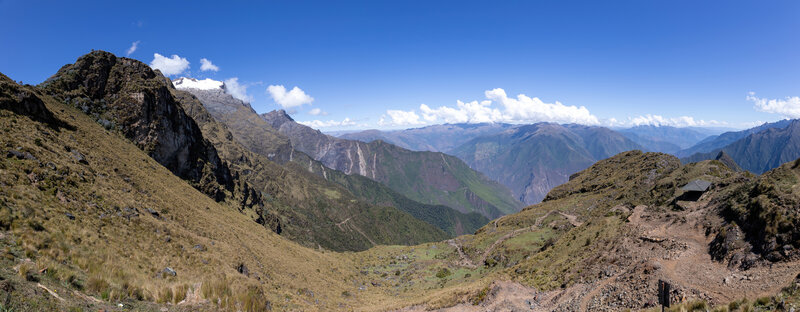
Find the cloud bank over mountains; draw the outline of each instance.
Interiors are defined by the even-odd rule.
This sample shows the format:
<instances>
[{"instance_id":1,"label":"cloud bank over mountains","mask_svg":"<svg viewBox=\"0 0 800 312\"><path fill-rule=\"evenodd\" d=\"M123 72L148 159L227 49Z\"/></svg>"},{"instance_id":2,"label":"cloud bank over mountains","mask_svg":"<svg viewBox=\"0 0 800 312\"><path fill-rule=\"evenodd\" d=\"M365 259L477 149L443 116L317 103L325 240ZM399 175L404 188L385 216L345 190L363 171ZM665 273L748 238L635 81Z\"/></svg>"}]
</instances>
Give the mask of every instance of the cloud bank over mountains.
<instances>
[{"instance_id":1,"label":"cloud bank over mountains","mask_svg":"<svg viewBox=\"0 0 800 312\"><path fill-rule=\"evenodd\" d=\"M756 97L754 92L750 92L746 98L746 99L754 103L755 109L764 112L778 114L788 118L800 118L800 97L796 96L792 97L787 96L785 99L769 99Z\"/></svg>"},{"instance_id":2,"label":"cloud bank over mountains","mask_svg":"<svg viewBox=\"0 0 800 312\"><path fill-rule=\"evenodd\" d=\"M619 127L650 126L695 127L732 126L725 121L697 119L691 116L666 117L658 114L647 114L620 118L601 118L591 112L586 106L566 105L559 101L549 102L523 94L510 97L502 87L484 91L484 99L465 102L458 99L455 104L433 107L423 103L416 109L407 110L399 109L386 109L374 124L356 123L349 115L340 120L323 120L300 121L300 123L317 128L350 127L371 127L388 128L421 126L448 123L496 123L529 124L541 122L550 122L562 124L578 124L594 126ZM280 107L294 113L304 105L311 105L316 100L297 85L288 90L284 85L275 84L266 87L266 94ZM747 101L754 102L754 110L780 115L785 118L800 118L800 97L795 96L782 99L769 99L756 97L753 91L746 96ZM168 57L155 52L150 66L161 71L165 76L173 76L189 72L190 62L185 58L175 54ZM249 84L240 83L237 76L224 80L226 91L236 98L249 103L254 102L254 97L246 92ZM206 58L200 58L200 72L218 72L221 68ZM315 107L305 112L311 116L328 116L330 111ZM137 50L139 41L133 42L127 53L131 54ZM356 116L362 120L369 120L369 117Z\"/></svg>"}]
</instances>

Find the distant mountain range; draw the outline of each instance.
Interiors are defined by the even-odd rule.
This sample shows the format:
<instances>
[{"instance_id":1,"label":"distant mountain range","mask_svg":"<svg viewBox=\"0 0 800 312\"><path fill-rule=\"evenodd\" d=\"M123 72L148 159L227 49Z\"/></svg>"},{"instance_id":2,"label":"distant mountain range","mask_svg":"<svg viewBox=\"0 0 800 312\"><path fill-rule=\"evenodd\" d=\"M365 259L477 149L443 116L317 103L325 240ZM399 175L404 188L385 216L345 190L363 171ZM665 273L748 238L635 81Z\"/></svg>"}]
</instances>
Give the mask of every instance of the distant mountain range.
<instances>
[{"instance_id":1,"label":"distant mountain range","mask_svg":"<svg viewBox=\"0 0 800 312\"><path fill-rule=\"evenodd\" d=\"M767 129L776 128L785 128L792 122L789 120L782 120L771 123L766 123L756 127L740 131L730 131L717 135L707 137L693 146L682 150L676 153L676 156L684 158L692 155L696 153L708 153L726 146L750 135Z\"/></svg>"},{"instance_id":2,"label":"distant mountain range","mask_svg":"<svg viewBox=\"0 0 800 312\"><path fill-rule=\"evenodd\" d=\"M516 200L505 186L491 180L467 166L462 160L444 153L412 151L383 141L364 142L333 137L296 122L283 109L261 115L272 127L290 139L294 149L305 153L330 168L342 171L347 174L357 174L382 183L413 200L426 204L449 206L464 213L477 212L490 218L494 218L517 211L522 207L522 203Z\"/></svg>"},{"instance_id":3,"label":"distant mountain range","mask_svg":"<svg viewBox=\"0 0 800 312\"><path fill-rule=\"evenodd\" d=\"M339 135L340 138L365 142L371 142L377 140L382 140L410 150L441 152L448 153L455 148L474 138L482 136L495 134L514 127L515 125L500 123L486 123L470 124L463 123L459 124L449 124L435 125L418 128L391 131L369 130Z\"/></svg>"},{"instance_id":4,"label":"distant mountain range","mask_svg":"<svg viewBox=\"0 0 800 312\"><path fill-rule=\"evenodd\" d=\"M682 159L683 162L695 162L708 159L714 159L720 152L724 152L743 169L760 174L777 167L784 163L797 159L800 155L800 120L785 120L764 125L743 131L726 133L697 145L703 145L693 150L702 150L716 146L723 146L704 153L696 153Z\"/></svg>"},{"instance_id":5,"label":"distant mountain range","mask_svg":"<svg viewBox=\"0 0 800 312\"><path fill-rule=\"evenodd\" d=\"M496 134L475 138L453 150L454 154L467 162L472 167L484 173L509 187L519 199L527 204L539 203L552 188L568 181L570 175L588 167L597 161L624 151L642 149L640 146L622 135L607 128L576 125L563 125L548 123L538 123L531 125L519 126Z\"/></svg>"},{"instance_id":6,"label":"distant mountain range","mask_svg":"<svg viewBox=\"0 0 800 312\"><path fill-rule=\"evenodd\" d=\"M642 146L646 151L659 152L674 154L683 149L689 148L704 139L719 132L710 129L691 127L685 127L681 128L669 126L661 126L643 125L629 128L615 129L616 131L621 133L633 141Z\"/></svg>"}]
</instances>

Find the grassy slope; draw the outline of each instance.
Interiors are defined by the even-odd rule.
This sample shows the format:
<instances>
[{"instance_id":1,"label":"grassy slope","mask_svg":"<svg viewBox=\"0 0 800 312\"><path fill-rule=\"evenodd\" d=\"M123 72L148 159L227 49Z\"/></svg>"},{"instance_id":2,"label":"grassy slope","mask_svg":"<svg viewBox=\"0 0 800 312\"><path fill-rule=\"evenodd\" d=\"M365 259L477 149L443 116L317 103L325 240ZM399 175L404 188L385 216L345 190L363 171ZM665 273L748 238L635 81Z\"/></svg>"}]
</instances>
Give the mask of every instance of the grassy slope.
<instances>
[{"instance_id":1,"label":"grassy slope","mask_svg":"<svg viewBox=\"0 0 800 312\"><path fill-rule=\"evenodd\" d=\"M200 282L209 299L221 298L220 305L231 307L254 299L261 305L271 302L274 309L309 307L309 299L297 294L299 289L312 290L317 298L324 298L318 307L336 308L339 302L357 302L356 299L342 299L341 291L355 288L345 277L354 274L352 264L345 255L317 252L281 238L231 207L219 204L175 176L120 135L109 132L77 110L42 96L50 111L76 129L52 128L23 116L0 110L0 146L31 153L37 160L3 158L0 164L0 206L5 259L31 259L33 268L48 268L48 273L41 276L41 283L54 288L66 285L98 297L109 296L115 301L139 297L149 301L180 301L169 295ZM40 292L36 299L12 296L15 311L57 306L61 303ZM76 161L66 147L84 154L88 165ZM36 287L34 282L21 281L14 286L23 295L23 289ZM162 278L160 273L166 267L174 268L178 276ZM235 268L244 263L250 271L250 278L238 273ZM71 298L64 305L81 301L62 291L62 296ZM126 219L131 208L139 214ZM160 217L151 216L148 209L158 212ZM74 221L67 218L66 212L75 215Z\"/></svg>"}]
</instances>

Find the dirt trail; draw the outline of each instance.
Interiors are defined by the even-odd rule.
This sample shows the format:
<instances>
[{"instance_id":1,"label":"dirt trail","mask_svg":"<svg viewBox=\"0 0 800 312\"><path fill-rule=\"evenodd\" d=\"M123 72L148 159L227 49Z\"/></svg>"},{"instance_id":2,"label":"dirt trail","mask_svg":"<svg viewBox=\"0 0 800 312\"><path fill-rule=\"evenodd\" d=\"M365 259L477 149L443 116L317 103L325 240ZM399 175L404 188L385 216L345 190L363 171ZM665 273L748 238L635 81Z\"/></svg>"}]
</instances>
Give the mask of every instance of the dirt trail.
<instances>
[{"instance_id":1,"label":"dirt trail","mask_svg":"<svg viewBox=\"0 0 800 312\"><path fill-rule=\"evenodd\" d=\"M536 228L533 226L515 230L505 235L497 240L488 248L484 252L478 264L484 264L487 258L491 253L495 249L506 240L507 240L520 234L527 231L531 231Z\"/></svg>"},{"instance_id":2,"label":"dirt trail","mask_svg":"<svg viewBox=\"0 0 800 312\"><path fill-rule=\"evenodd\" d=\"M337 223L337 228L338 226L340 230L344 231L344 229L342 227L343 223L344 224L352 218L350 217L346 218L346 219L342 221Z\"/></svg>"},{"instance_id":3,"label":"dirt trail","mask_svg":"<svg viewBox=\"0 0 800 312\"><path fill-rule=\"evenodd\" d=\"M615 252L621 252L630 259L609 269L612 276L596 280L592 283L576 283L566 288L543 292L511 281L495 281L487 299L477 306L466 303L442 310L451 311L586 311L599 308L598 303L605 309L621 309L627 306L635 309L655 295L654 282L659 279L667 279L679 293L687 296L687 300L697 298L708 300L712 304L722 304L745 297L754 298L775 294L793 281L800 271L800 261L760 266L744 271L728 268L726 264L714 261L709 254L709 244L712 238L705 235L704 222L716 222L718 217L706 201L692 204L685 212L666 211L662 208L651 209L645 206L637 206L631 211L626 207L614 208L630 214L625 229L628 233ZM537 218L534 226L513 230L497 240L484 251L481 261L485 262L487 256L506 240L527 231L540 227L542 222L553 213L559 213L575 226L582 225L574 216L558 211L551 211ZM447 242L458 249L462 262L475 266L466 255L457 241L452 240ZM674 298L678 302L683 298Z\"/></svg>"},{"instance_id":4,"label":"dirt trail","mask_svg":"<svg viewBox=\"0 0 800 312\"><path fill-rule=\"evenodd\" d=\"M576 227L578 227L582 225L583 223L578 221L576 216L568 214L563 212L559 212L559 214L566 218L570 223L572 225Z\"/></svg>"},{"instance_id":5,"label":"dirt trail","mask_svg":"<svg viewBox=\"0 0 800 312\"><path fill-rule=\"evenodd\" d=\"M777 263L770 266L763 266L740 272L712 259L709 253L709 244L713 238L705 235L703 228L696 220L701 220L708 209L704 207L688 213L685 218L690 221L683 223L667 221L662 219L644 220L642 216L646 207L642 206L635 208L629 219L632 225L640 227L644 233L643 238L668 241L685 246L685 250L673 257L651 257L649 261L660 266L663 277L682 287L694 289L710 296L713 301L720 303L734 300L744 297L754 298L766 295L773 295L792 281L800 270L800 263Z\"/></svg>"},{"instance_id":6,"label":"dirt trail","mask_svg":"<svg viewBox=\"0 0 800 312\"><path fill-rule=\"evenodd\" d=\"M351 222L351 223L347 224L350 226L348 228L357 232L367 240L374 246L378 245L364 233L364 232ZM336 224L336 225L341 231L345 231L345 230L342 225L346 225L347 222L351 220L351 216L346 219Z\"/></svg>"},{"instance_id":7,"label":"dirt trail","mask_svg":"<svg viewBox=\"0 0 800 312\"><path fill-rule=\"evenodd\" d=\"M456 263L456 265L471 268L473 269L477 267L467 256L463 251L463 249L461 245L453 239L449 239L451 240L447 240L447 243L452 246L455 247L459 255L459 259Z\"/></svg>"},{"instance_id":8,"label":"dirt trail","mask_svg":"<svg viewBox=\"0 0 800 312\"><path fill-rule=\"evenodd\" d=\"M582 225L582 222L577 221L577 217L560 211L553 210L537 218L532 226L514 230L499 238L483 252L480 259L477 264L473 263L469 257L463 252L463 248L460 243L453 239L448 240L447 243L457 249L460 258L456 263L456 265L474 268L478 265L483 265L490 254L500 245L507 240L528 231L533 231L541 226L542 221L552 214L557 213L566 218L573 226L577 227ZM494 227L497 228L497 222L500 218L494 220Z\"/></svg>"}]
</instances>

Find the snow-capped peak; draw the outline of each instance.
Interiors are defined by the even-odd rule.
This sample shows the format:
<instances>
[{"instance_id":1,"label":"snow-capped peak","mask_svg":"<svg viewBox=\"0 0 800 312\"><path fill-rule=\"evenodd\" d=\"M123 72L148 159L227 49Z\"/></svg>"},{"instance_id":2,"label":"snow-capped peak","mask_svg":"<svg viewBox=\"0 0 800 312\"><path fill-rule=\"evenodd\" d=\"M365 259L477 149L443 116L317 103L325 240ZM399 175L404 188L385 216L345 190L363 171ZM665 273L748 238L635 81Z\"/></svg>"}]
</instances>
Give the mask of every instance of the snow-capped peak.
<instances>
[{"instance_id":1,"label":"snow-capped peak","mask_svg":"<svg viewBox=\"0 0 800 312\"><path fill-rule=\"evenodd\" d=\"M203 80L200 80L193 78L182 77L173 81L173 85L178 89L189 89L212 90L219 90L223 89L223 82L214 80L207 78Z\"/></svg>"}]
</instances>

